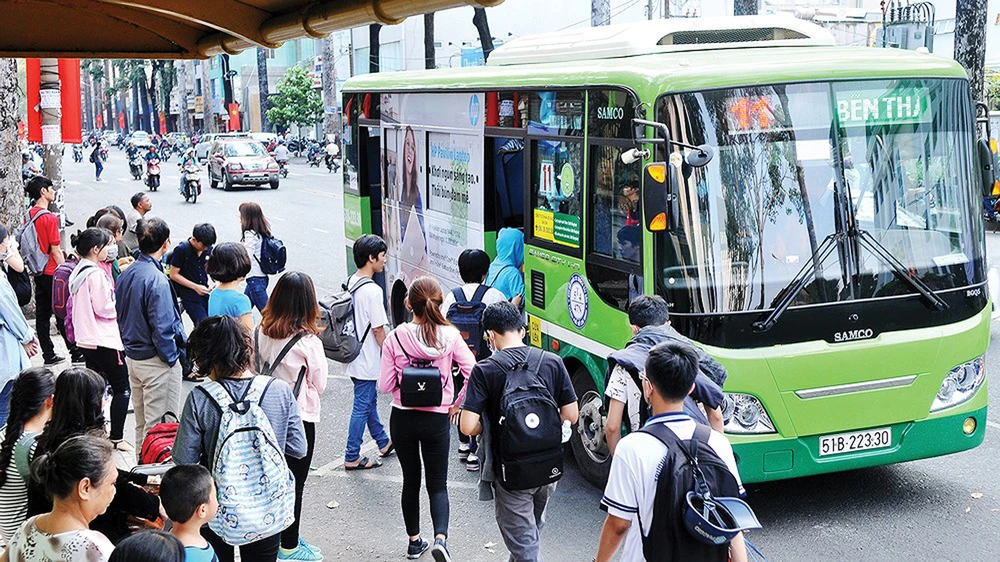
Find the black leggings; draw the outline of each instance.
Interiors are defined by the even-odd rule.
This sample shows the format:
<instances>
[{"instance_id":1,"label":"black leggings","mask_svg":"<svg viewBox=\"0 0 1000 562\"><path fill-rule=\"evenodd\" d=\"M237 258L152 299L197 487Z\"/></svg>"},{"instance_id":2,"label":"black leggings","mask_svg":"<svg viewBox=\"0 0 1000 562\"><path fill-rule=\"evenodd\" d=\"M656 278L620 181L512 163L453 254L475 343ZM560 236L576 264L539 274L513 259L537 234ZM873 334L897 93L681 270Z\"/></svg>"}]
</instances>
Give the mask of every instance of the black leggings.
<instances>
[{"instance_id":1,"label":"black leggings","mask_svg":"<svg viewBox=\"0 0 1000 562\"><path fill-rule=\"evenodd\" d=\"M206 525L201 528L201 534L209 543L213 547L220 562L234 562L235 556L235 549L239 548L241 562L275 562L277 558L280 539L278 534L273 535L248 544L237 547L227 544Z\"/></svg>"},{"instance_id":2,"label":"black leggings","mask_svg":"<svg viewBox=\"0 0 1000 562\"><path fill-rule=\"evenodd\" d=\"M83 352L88 368L100 374L112 388L113 397L111 403L111 424L110 439L115 441L123 439L123 432L130 400L130 385L128 375L128 370L123 353L117 350L101 347L94 349L78 348Z\"/></svg>"},{"instance_id":3,"label":"black leggings","mask_svg":"<svg viewBox=\"0 0 1000 562\"><path fill-rule=\"evenodd\" d=\"M281 533L281 547L289 550L297 547L299 539L299 531L303 496L305 483L313 456L315 441L315 423L309 422L303 422L307 444L307 454L300 460L286 455L286 461L296 481L294 511L295 519L293 523Z\"/></svg>"},{"instance_id":4,"label":"black leggings","mask_svg":"<svg viewBox=\"0 0 1000 562\"><path fill-rule=\"evenodd\" d=\"M403 476L401 504L406 531L409 536L417 536L420 532L420 518L419 497L422 468L426 470L426 483L430 504L430 509L435 535L448 535L449 507L447 480L450 440L450 426L447 414L393 408L390 417L390 432L398 457Z\"/></svg>"}]
</instances>

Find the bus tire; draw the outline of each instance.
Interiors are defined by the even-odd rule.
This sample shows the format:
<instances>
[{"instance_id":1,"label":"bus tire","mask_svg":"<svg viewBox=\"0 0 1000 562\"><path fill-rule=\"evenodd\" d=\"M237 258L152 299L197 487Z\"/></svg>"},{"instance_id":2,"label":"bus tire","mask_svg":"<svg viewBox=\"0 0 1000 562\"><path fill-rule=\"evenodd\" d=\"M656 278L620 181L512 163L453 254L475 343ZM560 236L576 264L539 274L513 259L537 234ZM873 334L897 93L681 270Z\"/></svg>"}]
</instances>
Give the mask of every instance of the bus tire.
<instances>
[{"instance_id":1,"label":"bus tire","mask_svg":"<svg viewBox=\"0 0 1000 562\"><path fill-rule=\"evenodd\" d=\"M604 415L603 400L591 375L585 366L579 365L572 374L571 378L578 400L580 415L578 422L573 428L573 432L570 442L574 458L584 478L596 487L603 489L606 485L610 471L611 459L604 435Z\"/></svg>"}]
</instances>

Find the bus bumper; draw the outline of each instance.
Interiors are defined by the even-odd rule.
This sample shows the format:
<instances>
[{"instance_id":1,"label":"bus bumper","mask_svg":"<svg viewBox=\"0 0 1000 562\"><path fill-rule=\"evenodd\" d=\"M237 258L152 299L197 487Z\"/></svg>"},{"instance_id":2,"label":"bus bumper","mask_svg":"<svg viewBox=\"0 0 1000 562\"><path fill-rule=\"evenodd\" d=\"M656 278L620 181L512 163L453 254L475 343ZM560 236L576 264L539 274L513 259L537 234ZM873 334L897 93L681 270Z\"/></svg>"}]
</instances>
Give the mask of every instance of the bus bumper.
<instances>
[{"instance_id":1,"label":"bus bumper","mask_svg":"<svg viewBox=\"0 0 1000 562\"><path fill-rule=\"evenodd\" d=\"M983 442L987 426L986 385L963 407L956 407L957 412L945 411L922 420L890 425L892 429L892 447L819 457L819 435L797 438L728 435L733 444L741 479L745 483L772 481L890 464L950 454L975 448ZM968 436L963 428L969 418L975 419L975 429Z\"/></svg>"}]
</instances>

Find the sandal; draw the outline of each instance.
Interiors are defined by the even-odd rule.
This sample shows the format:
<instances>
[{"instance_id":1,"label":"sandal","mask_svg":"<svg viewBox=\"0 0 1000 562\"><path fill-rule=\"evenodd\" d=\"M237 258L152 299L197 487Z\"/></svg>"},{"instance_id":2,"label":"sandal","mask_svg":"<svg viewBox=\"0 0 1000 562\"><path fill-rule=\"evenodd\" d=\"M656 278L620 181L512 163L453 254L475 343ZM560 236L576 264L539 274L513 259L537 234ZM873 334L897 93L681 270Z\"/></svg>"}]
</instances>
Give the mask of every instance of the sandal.
<instances>
[{"instance_id":1,"label":"sandal","mask_svg":"<svg viewBox=\"0 0 1000 562\"><path fill-rule=\"evenodd\" d=\"M346 471L365 470L377 468L382 466L382 462L377 459L370 459L367 457L361 457L356 465L344 465L344 470Z\"/></svg>"},{"instance_id":2,"label":"sandal","mask_svg":"<svg viewBox=\"0 0 1000 562\"><path fill-rule=\"evenodd\" d=\"M384 458L389 456L394 453L394 445L391 440L384 450L380 450L380 456Z\"/></svg>"},{"instance_id":3,"label":"sandal","mask_svg":"<svg viewBox=\"0 0 1000 562\"><path fill-rule=\"evenodd\" d=\"M129 443L123 439L121 440L111 440L113 449L119 451L123 452L130 453L135 451L134 447Z\"/></svg>"},{"instance_id":4,"label":"sandal","mask_svg":"<svg viewBox=\"0 0 1000 562\"><path fill-rule=\"evenodd\" d=\"M199 383L204 382L205 377L199 375L192 372L186 375L182 375L182 380L186 382Z\"/></svg>"}]
</instances>

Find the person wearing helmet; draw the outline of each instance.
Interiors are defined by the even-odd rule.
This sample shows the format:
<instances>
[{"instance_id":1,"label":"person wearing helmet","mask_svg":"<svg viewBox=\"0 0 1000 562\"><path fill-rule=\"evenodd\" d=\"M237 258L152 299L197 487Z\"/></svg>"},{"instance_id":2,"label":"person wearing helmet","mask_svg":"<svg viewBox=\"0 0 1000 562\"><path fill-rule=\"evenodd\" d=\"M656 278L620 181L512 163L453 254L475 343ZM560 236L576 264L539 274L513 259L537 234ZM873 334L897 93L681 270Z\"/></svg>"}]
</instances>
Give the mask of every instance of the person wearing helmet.
<instances>
[{"instance_id":1,"label":"person wearing helmet","mask_svg":"<svg viewBox=\"0 0 1000 562\"><path fill-rule=\"evenodd\" d=\"M279 163L287 163L289 159L289 154L287 146L285 144L284 140L279 140L277 145L274 151L274 156L275 160Z\"/></svg>"},{"instance_id":2,"label":"person wearing helmet","mask_svg":"<svg viewBox=\"0 0 1000 562\"><path fill-rule=\"evenodd\" d=\"M186 180L186 170L199 168L194 148L190 147L184 151L180 165L181 174L180 181L180 194L184 196L184 188Z\"/></svg>"},{"instance_id":3,"label":"person wearing helmet","mask_svg":"<svg viewBox=\"0 0 1000 562\"><path fill-rule=\"evenodd\" d=\"M744 494L731 445L724 435L695 422L684 408L685 399L693 390L699 370L699 356L691 346L681 342L669 341L652 347L641 378L642 392L653 413L641 431L629 434L618 443L601 506L608 513L601 533L596 562L610 562L624 542L623 560L643 562L692 560L745 562L748 554L741 530L760 527L748 506L744 512L728 512L725 502ZM692 455L697 460L698 472L692 472ZM718 508L718 513L709 513L706 507ZM673 509L686 503L687 509Z\"/></svg>"},{"instance_id":4,"label":"person wearing helmet","mask_svg":"<svg viewBox=\"0 0 1000 562\"><path fill-rule=\"evenodd\" d=\"M150 146L146 155L145 156L145 160L148 162L153 159L159 159L159 156L157 152L157 148L155 143Z\"/></svg>"},{"instance_id":5,"label":"person wearing helmet","mask_svg":"<svg viewBox=\"0 0 1000 562\"><path fill-rule=\"evenodd\" d=\"M35 163L29 151L24 151L22 154L22 177L25 181L37 175L41 175L41 171Z\"/></svg>"}]
</instances>

